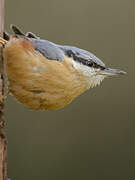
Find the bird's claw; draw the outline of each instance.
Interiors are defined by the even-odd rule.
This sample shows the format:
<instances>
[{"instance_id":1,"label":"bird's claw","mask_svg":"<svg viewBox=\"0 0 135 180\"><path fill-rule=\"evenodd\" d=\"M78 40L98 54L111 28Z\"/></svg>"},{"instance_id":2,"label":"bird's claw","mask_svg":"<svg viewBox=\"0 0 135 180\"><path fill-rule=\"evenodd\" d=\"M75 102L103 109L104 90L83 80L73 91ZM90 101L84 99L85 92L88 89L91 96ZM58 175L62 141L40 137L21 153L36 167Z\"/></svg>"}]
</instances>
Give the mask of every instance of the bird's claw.
<instances>
[{"instance_id":1,"label":"bird's claw","mask_svg":"<svg viewBox=\"0 0 135 180\"><path fill-rule=\"evenodd\" d=\"M6 45L8 41L7 41L1 37L0 38L0 44L4 46L5 45Z\"/></svg>"}]
</instances>

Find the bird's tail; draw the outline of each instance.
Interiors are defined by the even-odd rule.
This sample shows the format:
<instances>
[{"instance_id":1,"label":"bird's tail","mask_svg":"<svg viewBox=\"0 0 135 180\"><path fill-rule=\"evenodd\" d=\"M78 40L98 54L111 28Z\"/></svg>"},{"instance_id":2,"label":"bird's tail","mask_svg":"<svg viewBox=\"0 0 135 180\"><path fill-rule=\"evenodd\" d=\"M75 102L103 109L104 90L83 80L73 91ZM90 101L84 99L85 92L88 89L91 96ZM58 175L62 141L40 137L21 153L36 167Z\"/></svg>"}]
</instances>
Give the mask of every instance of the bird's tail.
<instances>
[{"instance_id":1,"label":"bird's tail","mask_svg":"<svg viewBox=\"0 0 135 180\"><path fill-rule=\"evenodd\" d=\"M39 39L39 37L37 37L34 33L30 32L27 32L26 34L21 31L17 26L13 25L10 26L10 27L14 34L14 36L19 37L23 37L30 38ZM0 38L0 43L3 44L7 41L9 41L10 37L10 36L11 35L6 32L3 33L3 38Z\"/></svg>"},{"instance_id":2,"label":"bird's tail","mask_svg":"<svg viewBox=\"0 0 135 180\"><path fill-rule=\"evenodd\" d=\"M25 34L16 26L15 25L11 25L10 27L15 35L20 36L22 36L30 38L39 39L39 37L37 37L34 33L30 32L28 32Z\"/></svg>"}]
</instances>

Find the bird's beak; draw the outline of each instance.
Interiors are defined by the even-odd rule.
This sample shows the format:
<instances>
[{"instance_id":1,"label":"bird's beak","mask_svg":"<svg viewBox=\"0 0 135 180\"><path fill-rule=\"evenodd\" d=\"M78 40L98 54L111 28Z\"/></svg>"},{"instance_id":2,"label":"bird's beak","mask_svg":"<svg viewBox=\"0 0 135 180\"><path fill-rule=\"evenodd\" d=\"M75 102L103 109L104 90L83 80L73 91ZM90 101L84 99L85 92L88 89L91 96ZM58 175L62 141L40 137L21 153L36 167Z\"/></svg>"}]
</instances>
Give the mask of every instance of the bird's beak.
<instances>
[{"instance_id":1,"label":"bird's beak","mask_svg":"<svg viewBox=\"0 0 135 180\"><path fill-rule=\"evenodd\" d=\"M123 75L127 74L127 73L121 70L115 69L107 68L98 72L100 73L98 74L107 76L120 75L118 74Z\"/></svg>"}]
</instances>

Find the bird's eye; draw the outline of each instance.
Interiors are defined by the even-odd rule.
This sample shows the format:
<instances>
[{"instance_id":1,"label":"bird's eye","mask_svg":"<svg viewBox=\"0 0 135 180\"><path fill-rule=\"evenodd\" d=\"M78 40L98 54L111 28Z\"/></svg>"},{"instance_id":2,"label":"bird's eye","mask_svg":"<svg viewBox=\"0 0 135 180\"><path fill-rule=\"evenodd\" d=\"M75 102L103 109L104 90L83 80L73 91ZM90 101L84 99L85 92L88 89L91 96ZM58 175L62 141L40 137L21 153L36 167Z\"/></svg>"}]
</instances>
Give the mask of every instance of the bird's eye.
<instances>
[{"instance_id":1,"label":"bird's eye","mask_svg":"<svg viewBox=\"0 0 135 180\"><path fill-rule=\"evenodd\" d=\"M93 66L93 62L92 61L88 61L87 64L88 66L92 67Z\"/></svg>"}]
</instances>

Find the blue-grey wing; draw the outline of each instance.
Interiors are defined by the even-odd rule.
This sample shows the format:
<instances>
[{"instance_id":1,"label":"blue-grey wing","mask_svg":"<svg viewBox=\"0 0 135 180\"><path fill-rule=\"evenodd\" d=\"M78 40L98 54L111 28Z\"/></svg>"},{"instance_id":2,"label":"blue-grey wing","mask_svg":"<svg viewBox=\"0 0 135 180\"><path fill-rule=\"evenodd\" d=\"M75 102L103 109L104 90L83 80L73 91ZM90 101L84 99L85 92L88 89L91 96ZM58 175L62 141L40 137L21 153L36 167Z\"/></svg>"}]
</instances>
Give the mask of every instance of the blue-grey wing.
<instances>
[{"instance_id":1,"label":"blue-grey wing","mask_svg":"<svg viewBox=\"0 0 135 180\"><path fill-rule=\"evenodd\" d=\"M64 52L58 47L57 46L57 45L51 42L46 40L42 40L34 34L30 32L28 32L25 34L17 27L15 25L11 25L11 28L12 30L16 36L16 37L20 38L24 38L31 41L36 51L37 50L39 52L45 57L50 60L52 60L63 61L64 59ZM5 34L6 39L7 38L7 34Z\"/></svg>"},{"instance_id":2,"label":"blue-grey wing","mask_svg":"<svg viewBox=\"0 0 135 180\"><path fill-rule=\"evenodd\" d=\"M37 50L39 52L45 57L50 60L64 61L64 52L55 44L51 42L46 40L34 39L33 38L32 42L35 48L35 50Z\"/></svg>"}]
</instances>

